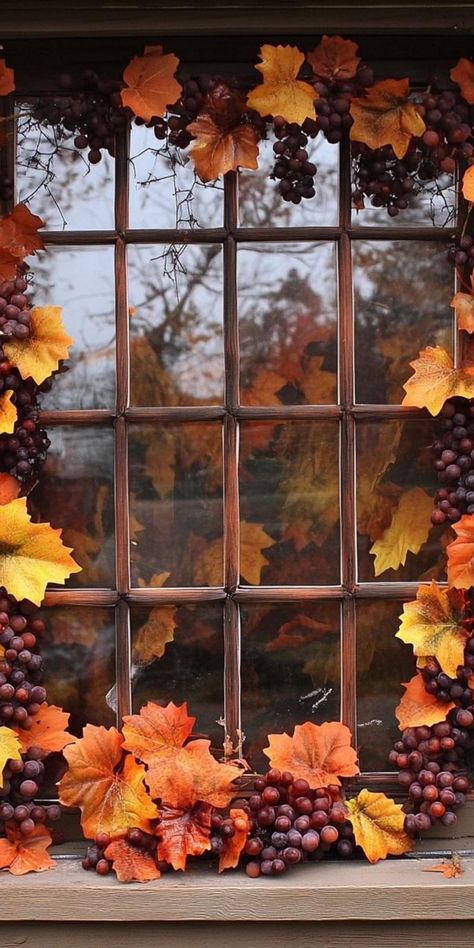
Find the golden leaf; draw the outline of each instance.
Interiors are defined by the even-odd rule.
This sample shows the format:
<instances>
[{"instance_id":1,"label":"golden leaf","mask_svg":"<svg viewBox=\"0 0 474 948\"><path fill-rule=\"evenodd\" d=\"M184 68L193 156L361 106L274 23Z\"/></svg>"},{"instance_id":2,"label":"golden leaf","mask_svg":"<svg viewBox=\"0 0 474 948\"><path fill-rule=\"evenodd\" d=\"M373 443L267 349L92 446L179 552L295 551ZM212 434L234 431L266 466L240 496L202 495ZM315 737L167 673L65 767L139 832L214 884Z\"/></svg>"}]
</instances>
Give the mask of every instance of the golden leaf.
<instances>
[{"instance_id":1,"label":"golden leaf","mask_svg":"<svg viewBox=\"0 0 474 948\"><path fill-rule=\"evenodd\" d=\"M17 410L15 405L12 401L13 392L9 390L0 395L0 434L12 434L17 420Z\"/></svg>"},{"instance_id":2,"label":"golden leaf","mask_svg":"<svg viewBox=\"0 0 474 948\"><path fill-rule=\"evenodd\" d=\"M173 641L176 624L175 618L176 608L172 605L163 605L150 610L147 621L140 627L134 637L133 644L133 659L135 663L140 665L160 659L163 655L167 644Z\"/></svg>"},{"instance_id":3,"label":"golden leaf","mask_svg":"<svg viewBox=\"0 0 474 948\"><path fill-rule=\"evenodd\" d=\"M403 405L420 407L426 407L432 415L437 415L448 398L455 396L464 397L469 399L474 397L474 367L463 369L454 368L451 356L441 347L428 347L420 352L420 357L409 364L415 370L413 376L403 385L406 395L403 401Z\"/></svg>"},{"instance_id":4,"label":"golden leaf","mask_svg":"<svg viewBox=\"0 0 474 948\"><path fill-rule=\"evenodd\" d=\"M470 104L474 104L474 63L466 58L462 57L450 72L450 76L451 80L459 85L463 98Z\"/></svg>"},{"instance_id":5,"label":"golden leaf","mask_svg":"<svg viewBox=\"0 0 474 948\"><path fill-rule=\"evenodd\" d=\"M61 318L62 308L53 306L32 308L30 317L31 333L27 339L18 340L13 337L2 345L6 354L18 369L23 379L31 378L39 385L57 369L61 360L67 359L73 340L64 330Z\"/></svg>"},{"instance_id":6,"label":"golden leaf","mask_svg":"<svg viewBox=\"0 0 474 948\"><path fill-rule=\"evenodd\" d=\"M173 77L179 64L179 59L173 54L162 54L162 46L154 46L145 48L145 54L140 57L135 56L124 70L123 77L127 87L121 91L122 105L130 108L134 115L138 116L149 122L153 116L164 116L168 106L174 104L182 93L181 84Z\"/></svg>"},{"instance_id":7,"label":"golden leaf","mask_svg":"<svg viewBox=\"0 0 474 948\"><path fill-rule=\"evenodd\" d=\"M456 706L454 702L441 702L437 696L426 691L422 676L419 672L407 683L402 684L406 690L399 704L394 711L399 722L399 727L402 731L407 727L430 726L445 720L449 711Z\"/></svg>"},{"instance_id":8,"label":"golden leaf","mask_svg":"<svg viewBox=\"0 0 474 948\"><path fill-rule=\"evenodd\" d=\"M208 114L202 113L188 127L188 132L196 138L189 152L189 156L193 159L197 173L203 182L213 181L228 172L239 168L243 168L255 170L258 166L258 137L255 129L248 125L237 125L230 129L219 127Z\"/></svg>"},{"instance_id":9,"label":"golden leaf","mask_svg":"<svg viewBox=\"0 0 474 948\"><path fill-rule=\"evenodd\" d=\"M422 136L426 127L414 104L408 100L409 86L409 79L392 80L388 79L379 82L368 88L365 97L352 99L350 110L354 123L350 130L350 139L361 142L374 149L390 144L399 160L404 157L413 136Z\"/></svg>"},{"instance_id":10,"label":"golden leaf","mask_svg":"<svg viewBox=\"0 0 474 948\"><path fill-rule=\"evenodd\" d=\"M389 569L397 570L400 565L405 565L407 553L411 552L417 554L427 539L431 528L431 522L430 518L433 504L432 498L421 488L415 487L402 495L398 506L393 515L390 525L371 547L370 551L375 557L374 572L377 576Z\"/></svg>"},{"instance_id":11,"label":"golden leaf","mask_svg":"<svg viewBox=\"0 0 474 948\"><path fill-rule=\"evenodd\" d=\"M240 574L250 585L259 585L262 567L268 565L268 561L261 551L273 545L276 541L263 531L263 525L243 521L240 525ZM222 538L213 539L199 556L194 570L194 581L198 585L220 586L222 583L224 546Z\"/></svg>"},{"instance_id":12,"label":"golden leaf","mask_svg":"<svg viewBox=\"0 0 474 948\"><path fill-rule=\"evenodd\" d=\"M456 539L449 544L447 548L448 562L447 566L448 584L459 589L467 589L474 584L474 525L472 515L465 514L452 527L456 534Z\"/></svg>"},{"instance_id":13,"label":"golden leaf","mask_svg":"<svg viewBox=\"0 0 474 948\"><path fill-rule=\"evenodd\" d=\"M315 119L314 101L318 96L314 89L308 83L297 80L297 76L304 61L304 55L297 47L287 46L272 46L264 43L259 54L262 62L255 67L262 73L264 81L250 92L247 99L248 108L254 109L262 116L281 116L287 121L302 124L306 118Z\"/></svg>"},{"instance_id":14,"label":"golden leaf","mask_svg":"<svg viewBox=\"0 0 474 948\"><path fill-rule=\"evenodd\" d=\"M424 657L431 656L436 658L445 674L455 678L457 666L463 664L465 644L469 635L462 624L463 610L463 597L460 591L440 588L434 580L431 585L418 587L416 600L404 604L400 627L396 636L406 643L412 645L416 656Z\"/></svg>"},{"instance_id":15,"label":"golden leaf","mask_svg":"<svg viewBox=\"0 0 474 948\"><path fill-rule=\"evenodd\" d=\"M456 293L451 301L451 307L455 308L459 329L472 333L474 332L474 295L461 292Z\"/></svg>"},{"instance_id":16,"label":"golden leaf","mask_svg":"<svg viewBox=\"0 0 474 948\"><path fill-rule=\"evenodd\" d=\"M404 822L405 816L401 805L397 804L383 793L376 793L363 789L356 798L349 800L346 804L357 845L361 847L369 861L373 863L390 855L401 855L411 849L414 841L404 832Z\"/></svg>"},{"instance_id":17,"label":"golden leaf","mask_svg":"<svg viewBox=\"0 0 474 948\"><path fill-rule=\"evenodd\" d=\"M21 748L19 740L15 732L10 727L4 726L0 726L0 788L3 788L3 771L8 759L19 760L21 757Z\"/></svg>"}]
</instances>

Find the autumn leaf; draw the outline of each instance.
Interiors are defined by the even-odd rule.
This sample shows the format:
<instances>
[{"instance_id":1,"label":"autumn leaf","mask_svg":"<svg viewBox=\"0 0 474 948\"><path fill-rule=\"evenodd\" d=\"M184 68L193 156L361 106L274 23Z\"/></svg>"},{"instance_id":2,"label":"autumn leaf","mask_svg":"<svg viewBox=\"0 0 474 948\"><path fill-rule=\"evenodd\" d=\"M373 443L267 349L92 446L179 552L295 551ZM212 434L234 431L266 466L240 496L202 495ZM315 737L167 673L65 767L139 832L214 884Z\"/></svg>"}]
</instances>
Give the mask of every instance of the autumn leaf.
<instances>
[{"instance_id":1,"label":"autumn leaf","mask_svg":"<svg viewBox=\"0 0 474 948\"><path fill-rule=\"evenodd\" d=\"M262 550L274 545L275 541L263 529L263 525L243 521L240 525L240 574L250 585L259 585L262 567L268 565L268 561L262 553ZM206 549L200 555L195 565L194 580L197 585L219 586L222 584L224 547L222 538L217 538L208 544Z\"/></svg>"},{"instance_id":2,"label":"autumn leaf","mask_svg":"<svg viewBox=\"0 0 474 948\"><path fill-rule=\"evenodd\" d=\"M287 380L281 375L263 368L259 368L255 374L251 386L242 390L241 397L241 402L243 406L277 406L283 404L277 394L287 383Z\"/></svg>"},{"instance_id":3,"label":"autumn leaf","mask_svg":"<svg viewBox=\"0 0 474 948\"><path fill-rule=\"evenodd\" d=\"M248 107L255 110L262 116L281 116L288 122L303 123L306 118L315 119L314 101L318 97L316 92L308 83L300 81L296 78L304 61L304 55L297 47L287 46L273 46L265 44L261 47L259 55L262 62L255 67L262 73L264 81L250 92L247 98Z\"/></svg>"},{"instance_id":4,"label":"autumn leaf","mask_svg":"<svg viewBox=\"0 0 474 948\"><path fill-rule=\"evenodd\" d=\"M462 867L460 857L454 852L450 860L445 860L441 863L430 867L424 867L422 871L438 872L442 873L445 878L458 878L464 873L464 869Z\"/></svg>"},{"instance_id":5,"label":"autumn leaf","mask_svg":"<svg viewBox=\"0 0 474 948\"><path fill-rule=\"evenodd\" d=\"M176 609L173 605L156 607L150 610L147 621L139 628L133 639L133 656L136 663L142 665L159 659L164 655L167 644L173 641L176 624L175 617Z\"/></svg>"},{"instance_id":6,"label":"autumn leaf","mask_svg":"<svg viewBox=\"0 0 474 948\"><path fill-rule=\"evenodd\" d=\"M123 736L113 727L109 729L88 724L84 729L82 738L63 749L68 765L68 770L58 785L60 802L68 806L78 806L81 810L81 823L85 837L94 838L98 832L105 832L113 838L123 835L129 827L137 827L148 833L153 831L150 821L158 818L158 811L147 793L144 782L145 768L128 755L123 759Z\"/></svg>"},{"instance_id":7,"label":"autumn leaf","mask_svg":"<svg viewBox=\"0 0 474 948\"><path fill-rule=\"evenodd\" d=\"M16 499L21 489L21 483L14 477L6 473L2 473L0 476L0 506L7 504L12 500Z\"/></svg>"},{"instance_id":8,"label":"autumn leaf","mask_svg":"<svg viewBox=\"0 0 474 948\"><path fill-rule=\"evenodd\" d=\"M319 639L330 631L334 631L329 624L319 622L303 614L298 613L289 621L281 625L275 638L268 642L265 647L265 652L272 652L290 648L306 646L311 642Z\"/></svg>"},{"instance_id":9,"label":"autumn leaf","mask_svg":"<svg viewBox=\"0 0 474 948\"><path fill-rule=\"evenodd\" d=\"M161 46L148 47L143 56L133 58L124 71L123 78L128 88L121 90L121 99L124 106L130 108L133 114L149 122L153 116L164 116L168 106L174 104L181 95L182 88L179 82L174 78L176 70L179 64L179 59L173 54L163 54Z\"/></svg>"},{"instance_id":10,"label":"autumn leaf","mask_svg":"<svg viewBox=\"0 0 474 948\"><path fill-rule=\"evenodd\" d=\"M13 392L9 390L0 395L0 434L12 434L17 420L17 410L15 405L12 401Z\"/></svg>"},{"instance_id":11,"label":"autumn leaf","mask_svg":"<svg viewBox=\"0 0 474 948\"><path fill-rule=\"evenodd\" d=\"M466 58L462 57L450 72L450 76L451 80L459 85L463 98L470 104L474 104L474 63Z\"/></svg>"},{"instance_id":12,"label":"autumn leaf","mask_svg":"<svg viewBox=\"0 0 474 948\"><path fill-rule=\"evenodd\" d=\"M433 580L431 584L418 587L416 600L404 604L400 627L396 636L404 642L413 646L415 655L423 657L432 656L436 658L445 674L455 678L458 665L463 665L464 647L468 637L468 633L462 624L463 610L463 598L461 593L456 590L442 589ZM470 519L467 515L465 519Z\"/></svg>"},{"instance_id":13,"label":"autumn leaf","mask_svg":"<svg viewBox=\"0 0 474 948\"><path fill-rule=\"evenodd\" d=\"M0 247L0 280L5 281L9 280L17 275L17 268L21 260L4 247Z\"/></svg>"},{"instance_id":14,"label":"autumn leaf","mask_svg":"<svg viewBox=\"0 0 474 948\"><path fill-rule=\"evenodd\" d=\"M445 720L448 713L455 706L455 702L441 702L437 696L426 691L422 676L419 672L407 683L402 684L406 690L399 704L395 710L395 714L399 722L399 727L402 731L407 727L430 726Z\"/></svg>"},{"instance_id":15,"label":"autumn leaf","mask_svg":"<svg viewBox=\"0 0 474 948\"><path fill-rule=\"evenodd\" d=\"M70 555L71 549L63 545L61 538L62 530L53 528L47 523L32 523L27 510L27 498L18 498L0 507L0 573L2 584L18 600L27 599L36 605L40 605L48 582L64 584L66 578L81 569Z\"/></svg>"},{"instance_id":16,"label":"autumn leaf","mask_svg":"<svg viewBox=\"0 0 474 948\"><path fill-rule=\"evenodd\" d=\"M135 882L146 882L160 878L161 874L152 853L139 849L128 842L123 838L116 838L106 848L104 854L106 858L110 860L119 881L124 883Z\"/></svg>"},{"instance_id":17,"label":"autumn leaf","mask_svg":"<svg viewBox=\"0 0 474 948\"><path fill-rule=\"evenodd\" d=\"M416 487L402 494L399 504L394 513L390 524L381 537L377 539L370 549L370 553L375 556L374 569L375 577L389 569L397 570L400 565L405 565L407 553L411 552L417 554L427 539L431 528L431 514L433 501L423 489Z\"/></svg>"},{"instance_id":18,"label":"autumn leaf","mask_svg":"<svg viewBox=\"0 0 474 948\"><path fill-rule=\"evenodd\" d=\"M420 357L410 364L415 371L413 375L404 385L406 395L403 401L403 405L420 407L426 407L432 415L437 415L447 399L456 396L468 398L474 397L474 368L458 369L454 368L451 357L443 348L437 347L428 347L420 352Z\"/></svg>"},{"instance_id":19,"label":"autumn leaf","mask_svg":"<svg viewBox=\"0 0 474 948\"><path fill-rule=\"evenodd\" d=\"M196 138L189 152L189 156L193 159L196 171L203 182L213 181L228 172L242 168L255 170L258 166L258 137L256 131L251 126L239 124L229 129L218 126L208 114L202 113L188 127L188 132Z\"/></svg>"},{"instance_id":20,"label":"autumn leaf","mask_svg":"<svg viewBox=\"0 0 474 948\"><path fill-rule=\"evenodd\" d=\"M324 35L322 39L312 52L307 54L307 58L315 74L319 77L332 82L349 80L354 77L361 59L357 56L358 46L355 42L336 36L330 36Z\"/></svg>"},{"instance_id":21,"label":"autumn leaf","mask_svg":"<svg viewBox=\"0 0 474 948\"><path fill-rule=\"evenodd\" d=\"M354 123L350 130L350 138L355 141L364 143L374 150L385 145L391 145L398 159L404 157L413 136L422 136L426 127L414 104L409 101L409 79L396 80L388 79L379 82L370 87L363 98L352 98L350 110Z\"/></svg>"},{"instance_id":22,"label":"autumn leaf","mask_svg":"<svg viewBox=\"0 0 474 948\"><path fill-rule=\"evenodd\" d=\"M165 707L153 702L149 702L140 709L139 715L124 716L123 722L124 748L131 751L134 755L148 764L151 758L157 763L180 749L191 735L196 719L187 715L187 703L177 706L170 702Z\"/></svg>"},{"instance_id":23,"label":"autumn leaf","mask_svg":"<svg viewBox=\"0 0 474 948\"><path fill-rule=\"evenodd\" d=\"M292 738L286 733L268 735L269 746L262 751L269 758L271 767L291 772L297 777L306 779L312 789L332 785L340 785L339 777L347 777L357 775L359 771L356 752L351 746L351 734L349 728L340 722L327 722L317 726L310 721L302 725L296 725Z\"/></svg>"},{"instance_id":24,"label":"autumn leaf","mask_svg":"<svg viewBox=\"0 0 474 948\"><path fill-rule=\"evenodd\" d=\"M20 728L16 733L21 745L23 753L33 746L39 746L47 753L62 751L67 744L76 742L77 738L66 730L70 715L59 707L44 702L36 714L32 716L32 726L28 731Z\"/></svg>"},{"instance_id":25,"label":"autumn leaf","mask_svg":"<svg viewBox=\"0 0 474 948\"><path fill-rule=\"evenodd\" d=\"M230 808L230 818L234 820L234 827L235 831L233 837L224 839L224 847L219 858L219 873L225 870L236 868L238 864L242 852L246 844L249 835L250 823L247 813L243 810L239 808Z\"/></svg>"},{"instance_id":26,"label":"autumn leaf","mask_svg":"<svg viewBox=\"0 0 474 948\"><path fill-rule=\"evenodd\" d=\"M474 523L471 515L466 514L456 523L451 525L456 534L456 539L449 544L447 548L448 560L447 564L448 584L458 589L467 589L474 584Z\"/></svg>"},{"instance_id":27,"label":"autumn leaf","mask_svg":"<svg viewBox=\"0 0 474 948\"><path fill-rule=\"evenodd\" d=\"M15 90L14 71L12 68L7 67L5 59L0 59L0 96L6 96Z\"/></svg>"},{"instance_id":28,"label":"autumn leaf","mask_svg":"<svg viewBox=\"0 0 474 948\"><path fill-rule=\"evenodd\" d=\"M52 842L51 835L44 825L37 824L32 832L25 836L15 825L5 824L5 830L8 838L0 839L0 869L8 868L13 875L22 875L32 871L39 872L56 868L55 864L49 855L47 851Z\"/></svg>"},{"instance_id":29,"label":"autumn leaf","mask_svg":"<svg viewBox=\"0 0 474 948\"><path fill-rule=\"evenodd\" d=\"M11 727L0 726L0 788L3 788L3 773L6 763L9 759L18 760L21 758L21 747L17 736Z\"/></svg>"},{"instance_id":30,"label":"autumn leaf","mask_svg":"<svg viewBox=\"0 0 474 948\"><path fill-rule=\"evenodd\" d=\"M24 203L19 203L13 209L7 217L6 220L13 223L15 229L13 239L10 243L5 245L7 249L17 256L22 257L33 254L39 249L44 249L44 242L38 230L45 226L43 220L38 216L33 214ZM0 232L3 222L3 220L0 224Z\"/></svg>"},{"instance_id":31,"label":"autumn leaf","mask_svg":"<svg viewBox=\"0 0 474 948\"><path fill-rule=\"evenodd\" d=\"M210 837L212 806L205 804L198 804L188 810L166 808L160 809L160 822L156 831L160 839L158 846L158 859L167 861L176 870L185 870L187 856L199 856L211 848Z\"/></svg>"},{"instance_id":32,"label":"autumn leaf","mask_svg":"<svg viewBox=\"0 0 474 948\"><path fill-rule=\"evenodd\" d=\"M472 333L474 332L474 294L459 292L454 295L451 301L451 307L455 308L457 319L459 329Z\"/></svg>"},{"instance_id":33,"label":"autumn leaf","mask_svg":"<svg viewBox=\"0 0 474 948\"><path fill-rule=\"evenodd\" d=\"M373 863L390 855L401 855L411 849L414 841L404 832L404 825L405 815L401 805L397 804L383 793L376 793L363 789L356 798L347 801L346 805L352 825L356 842L363 850L368 860Z\"/></svg>"},{"instance_id":34,"label":"autumn leaf","mask_svg":"<svg viewBox=\"0 0 474 948\"><path fill-rule=\"evenodd\" d=\"M65 332L61 318L62 308L54 306L32 308L30 317L31 332L29 338L20 340L13 337L3 343L5 353L18 369L23 379L31 378L39 385L52 375L54 371L58 369L60 361L68 358L69 348L73 343L73 339Z\"/></svg>"}]
</instances>

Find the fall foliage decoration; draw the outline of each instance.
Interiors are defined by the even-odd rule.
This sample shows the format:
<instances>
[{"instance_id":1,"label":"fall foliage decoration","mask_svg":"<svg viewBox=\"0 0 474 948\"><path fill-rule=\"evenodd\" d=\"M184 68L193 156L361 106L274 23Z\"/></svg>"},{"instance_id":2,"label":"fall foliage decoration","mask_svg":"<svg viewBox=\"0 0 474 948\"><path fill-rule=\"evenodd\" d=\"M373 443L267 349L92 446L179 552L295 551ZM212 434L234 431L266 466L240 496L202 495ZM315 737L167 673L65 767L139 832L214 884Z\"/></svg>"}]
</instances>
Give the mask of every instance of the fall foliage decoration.
<instances>
[{"instance_id":1,"label":"fall foliage decoration","mask_svg":"<svg viewBox=\"0 0 474 948\"><path fill-rule=\"evenodd\" d=\"M203 182L215 180L227 172L236 170L240 167L255 170L258 166L258 139L256 131L249 126L240 124L231 128L219 127L213 120L211 116L203 114L189 125L189 131L196 139L190 151L197 173Z\"/></svg>"},{"instance_id":2,"label":"fall foliage decoration","mask_svg":"<svg viewBox=\"0 0 474 948\"><path fill-rule=\"evenodd\" d=\"M364 98L353 99L351 103L351 114L354 120L350 133L352 140L359 141L373 149L379 148L385 145L391 145L397 158L402 159L406 153L412 137L422 135L425 130L425 124L414 104L409 101L409 79L394 80L388 79L379 82L370 88Z\"/></svg>"},{"instance_id":3,"label":"fall foliage decoration","mask_svg":"<svg viewBox=\"0 0 474 948\"><path fill-rule=\"evenodd\" d=\"M247 103L250 108L254 109L262 116L277 115L289 122L303 123L306 119L315 117L314 101L318 97L313 87L297 78L304 61L304 54L294 46L272 46L264 43L259 54L262 61L255 68L261 72L264 81L248 94Z\"/></svg>"},{"instance_id":4,"label":"fall foliage decoration","mask_svg":"<svg viewBox=\"0 0 474 948\"><path fill-rule=\"evenodd\" d=\"M332 81L339 80L347 80L354 77L361 59L357 54L358 48L356 43L338 36L330 36L324 35L321 41L313 51L307 54L307 59L316 75L326 80Z\"/></svg>"},{"instance_id":5,"label":"fall foliage decoration","mask_svg":"<svg viewBox=\"0 0 474 948\"><path fill-rule=\"evenodd\" d=\"M143 57L135 56L124 71L123 78L126 85L121 94L123 105L131 109L134 115L138 116L146 121L150 121L153 116L164 116L167 106L176 101L181 91L181 87L179 83L174 77L179 61L175 54L164 54L161 46L146 47Z\"/></svg>"},{"instance_id":6,"label":"fall foliage decoration","mask_svg":"<svg viewBox=\"0 0 474 948\"><path fill-rule=\"evenodd\" d=\"M285 733L280 735L269 735L269 748L263 749L272 767L296 773L307 781L311 789L333 785L340 785L340 777L350 777L359 773L356 753L351 746L351 735L349 729L343 724L332 722L316 725L309 722L302 725L296 725L292 738Z\"/></svg>"},{"instance_id":7,"label":"fall foliage decoration","mask_svg":"<svg viewBox=\"0 0 474 948\"><path fill-rule=\"evenodd\" d=\"M367 858L372 863L385 858L389 855L401 855L412 848L413 842L404 830L405 815L401 805L388 798L382 793L376 793L363 789L356 798L349 800L346 804L357 844L362 847Z\"/></svg>"}]
</instances>

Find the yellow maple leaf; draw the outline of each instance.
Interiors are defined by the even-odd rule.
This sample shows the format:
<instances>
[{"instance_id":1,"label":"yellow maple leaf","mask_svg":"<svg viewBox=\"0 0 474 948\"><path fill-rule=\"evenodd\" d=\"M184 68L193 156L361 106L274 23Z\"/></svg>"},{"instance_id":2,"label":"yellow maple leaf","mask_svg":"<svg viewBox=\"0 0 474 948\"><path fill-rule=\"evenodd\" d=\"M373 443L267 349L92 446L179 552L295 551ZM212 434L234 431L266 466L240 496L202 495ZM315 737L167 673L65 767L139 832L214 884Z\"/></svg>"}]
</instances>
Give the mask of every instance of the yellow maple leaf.
<instances>
[{"instance_id":1,"label":"yellow maple leaf","mask_svg":"<svg viewBox=\"0 0 474 948\"><path fill-rule=\"evenodd\" d=\"M463 596L461 591L440 588L433 579L432 584L418 587L416 600L405 604L401 618L401 624L396 636L406 643L412 645L416 656L424 657L431 656L435 657L446 674L455 679L457 666L463 664L464 647L469 634L461 623L463 615Z\"/></svg>"},{"instance_id":2,"label":"yellow maple leaf","mask_svg":"<svg viewBox=\"0 0 474 948\"><path fill-rule=\"evenodd\" d=\"M13 392L9 390L3 393L0 397L0 434L12 434L17 420L17 411L16 407L12 402Z\"/></svg>"},{"instance_id":3,"label":"yellow maple leaf","mask_svg":"<svg viewBox=\"0 0 474 948\"><path fill-rule=\"evenodd\" d=\"M415 487L402 495L398 506L393 515L390 525L371 547L370 552L375 556L374 569L375 577L389 569L397 570L400 565L405 565L407 553L411 552L417 554L427 539L431 528L431 522L430 518L433 502L431 497L421 488Z\"/></svg>"},{"instance_id":4,"label":"yellow maple leaf","mask_svg":"<svg viewBox=\"0 0 474 948\"><path fill-rule=\"evenodd\" d=\"M388 855L401 855L411 849L414 841L404 832L404 822L405 816L401 805L397 804L383 793L376 793L363 789L356 798L347 801L346 805L353 828L356 842L363 850L368 860L372 863L384 858Z\"/></svg>"},{"instance_id":5,"label":"yellow maple leaf","mask_svg":"<svg viewBox=\"0 0 474 948\"><path fill-rule=\"evenodd\" d=\"M262 555L262 550L274 545L275 541L263 529L263 525L244 521L240 525L240 574L250 585L258 585L260 581L262 568L268 564L268 560ZM218 586L222 585L224 544L222 538L217 538L211 541L199 558L195 568L194 579L197 585Z\"/></svg>"},{"instance_id":6,"label":"yellow maple leaf","mask_svg":"<svg viewBox=\"0 0 474 948\"><path fill-rule=\"evenodd\" d=\"M458 292L453 297L450 305L455 309L458 323L458 328L469 333L474 333L474 295L462 292Z\"/></svg>"},{"instance_id":7,"label":"yellow maple leaf","mask_svg":"<svg viewBox=\"0 0 474 948\"><path fill-rule=\"evenodd\" d=\"M61 360L67 359L69 352L69 348L73 343L73 339L65 332L61 318L62 308L54 306L32 308L30 317L31 333L27 339L20 340L13 337L2 345L9 359L18 369L23 379L32 378L38 385L47 379L57 369Z\"/></svg>"},{"instance_id":8,"label":"yellow maple leaf","mask_svg":"<svg viewBox=\"0 0 474 948\"><path fill-rule=\"evenodd\" d=\"M19 760L21 757L21 746L17 735L10 727L0 726L0 788L3 788L3 772L8 759Z\"/></svg>"},{"instance_id":9,"label":"yellow maple leaf","mask_svg":"<svg viewBox=\"0 0 474 948\"><path fill-rule=\"evenodd\" d=\"M66 578L82 569L71 556L72 549L63 545L61 538L62 530L52 528L49 523L32 523L27 510L27 498L18 498L0 507L0 582L18 600L26 599L40 606L48 582L64 584Z\"/></svg>"},{"instance_id":10,"label":"yellow maple leaf","mask_svg":"<svg viewBox=\"0 0 474 948\"><path fill-rule=\"evenodd\" d=\"M350 131L350 139L361 142L374 149L390 144L399 160L404 156L413 136L420 136L424 133L426 126L415 105L408 100L409 86L409 79L396 80L388 79L379 82L368 88L365 97L351 99L350 112L354 121Z\"/></svg>"},{"instance_id":11,"label":"yellow maple leaf","mask_svg":"<svg viewBox=\"0 0 474 948\"><path fill-rule=\"evenodd\" d=\"M169 605L163 605L150 610L147 621L140 627L134 637L133 648L134 661L140 665L160 659L164 654L167 644L173 641L175 629L177 624L175 620L175 606Z\"/></svg>"},{"instance_id":12,"label":"yellow maple leaf","mask_svg":"<svg viewBox=\"0 0 474 948\"><path fill-rule=\"evenodd\" d=\"M446 399L456 396L468 398L474 397L474 368L456 369L453 365L451 356L441 347L428 347L420 352L420 357L409 364L415 370L413 376L403 385L406 395L403 401L403 405L419 407L426 407L432 415L438 415Z\"/></svg>"},{"instance_id":13,"label":"yellow maple leaf","mask_svg":"<svg viewBox=\"0 0 474 948\"><path fill-rule=\"evenodd\" d=\"M247 105L263 116L281 116L287 121L302 124L306 118L315 119L314 102L318 96L314 89L307 83L296 79L305 58L303 54L297 47L265 44L261 47L259 55L262 62L255 67L262 73L264 81L250 92L247 99Z\"/></svg>"}]
</instances>

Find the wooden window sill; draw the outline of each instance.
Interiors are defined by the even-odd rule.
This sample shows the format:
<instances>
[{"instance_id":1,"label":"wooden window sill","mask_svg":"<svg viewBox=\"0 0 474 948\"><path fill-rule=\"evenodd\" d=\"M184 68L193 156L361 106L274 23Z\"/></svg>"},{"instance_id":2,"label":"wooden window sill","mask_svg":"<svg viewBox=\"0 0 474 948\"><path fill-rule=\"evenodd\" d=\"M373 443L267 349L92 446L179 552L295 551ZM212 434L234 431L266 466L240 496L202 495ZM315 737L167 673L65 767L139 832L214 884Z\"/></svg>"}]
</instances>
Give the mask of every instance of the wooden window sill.
<instances>
[{"instance_id":1,"label":"wooden window sill","mask_svg":"<svg viewBox=\"0 0 474 948\"><path fill-rule=\"evenodd\" d=\"M462 857L463 875L456 879L447 879L441 874L422 871L440 860L415 858L392 860L373 866L363 863L328 863L303 867L278 879L251 880L240 871L220 875L201 868L165 876L154 883L120 885L114 877L102 877L83 871L77 858L59 857L55 871L17 877L4 873L1 880L2 906L2 921L87 922L124 922L139 919L146 922L223 921L311 921L464 920L474 919L474 857Z\"/></svg>"}]
</instances>

